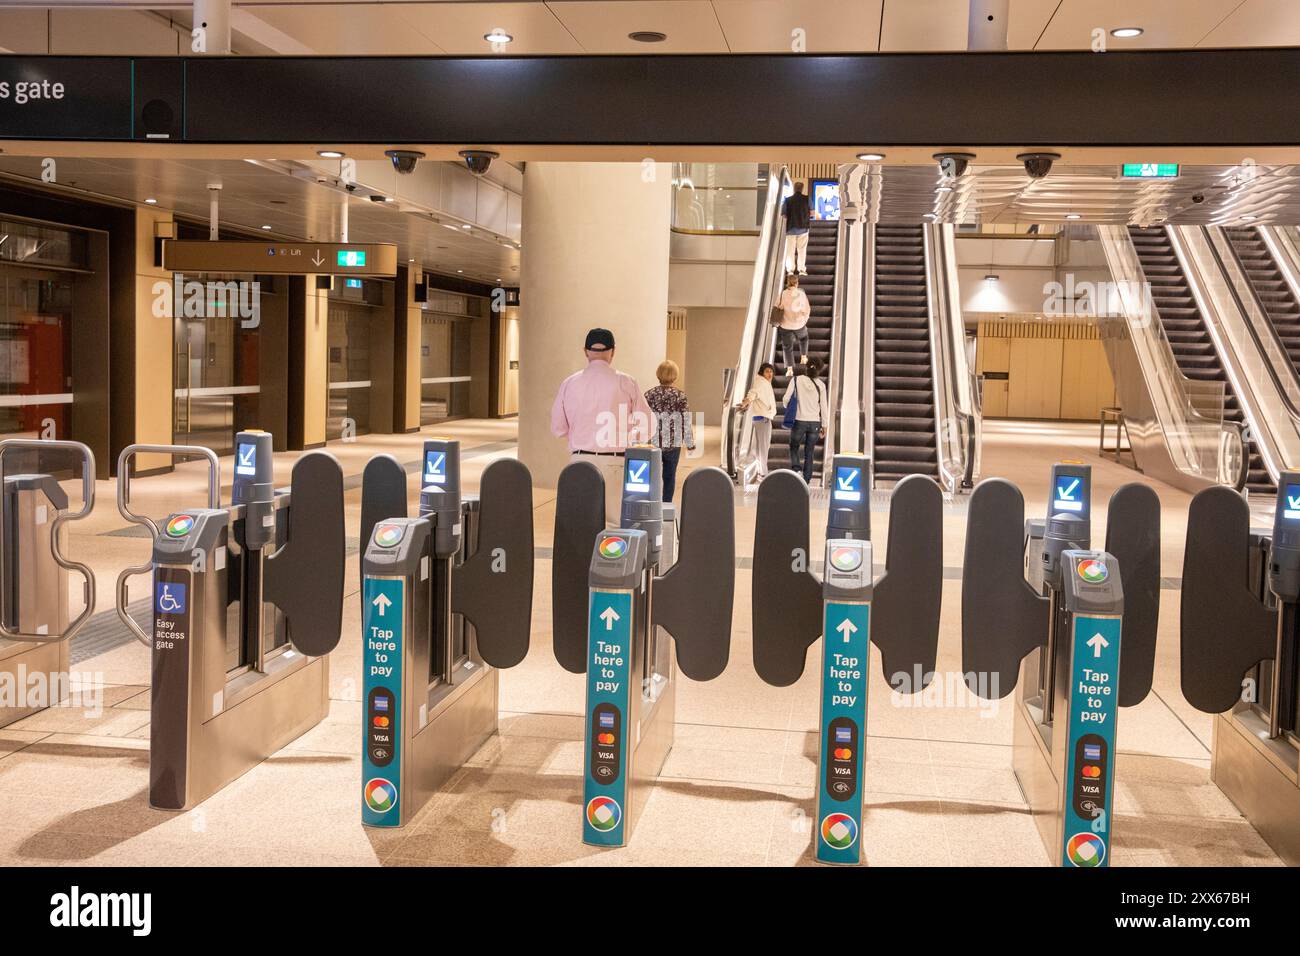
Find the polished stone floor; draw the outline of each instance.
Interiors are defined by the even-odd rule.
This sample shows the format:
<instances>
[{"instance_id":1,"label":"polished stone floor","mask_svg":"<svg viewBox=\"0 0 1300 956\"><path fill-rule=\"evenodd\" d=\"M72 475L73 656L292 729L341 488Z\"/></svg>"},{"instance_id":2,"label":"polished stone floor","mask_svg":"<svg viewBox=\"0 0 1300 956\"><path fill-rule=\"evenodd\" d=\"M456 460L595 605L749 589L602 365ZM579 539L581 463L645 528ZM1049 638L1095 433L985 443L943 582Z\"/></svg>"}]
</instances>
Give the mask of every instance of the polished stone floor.
<instances>
[{"instance_id":1,"label":"polished stone floor","mask_svg":"<svg viewBox=\"0 0 1300 956\"><path fill-rule=\"evenodd\" d=\"M560 668L551 654L549 559L537 560L531 650L522 664L500 674L500 730L404 830L376 831L360 826L360 624L356 554L349 557L342 641L330 657L331 710L328 719L191 812L169 813L148 808L149 654L143 645L115 638L75 668L104 683L102 713L67 707L52 708L0 729L0 859L4 865L103 864L243 865L664 864L788 866L810 862L816 773L818 701L815 647L802 679L788 688L769 688L752 670L749 561L737 569L731 661L719 679L700 684L679 676L675 744L628 848L598 851L580 842L583 679ZM863 847L869 865L1046 865L1047 858L1011 768L1012 699L991 705L966 694L957 680L943 679L952 692L922 701L894 695L873 663L870 688ZM1178 686L1178 590L1188 494L1155 483L1163 508L1163 601L1154 690L1145 702L1120 714L1113 856L1115 865L1278 865L1276 856L1210 779L1211 720L1185 703ZM1095 425L989 421L984 432L983 473L1012 479L1023 489L1029 516L1045 512L1048 465L1059 457L1079 458L1094 467L1095 528L1104 528L1104 504L1115 487L1141 476L1097 455ZM94 515L71 527L70 552L97 570L99 611L110 611L118 570L147 559L147 539L120 533L129 526L115 511L113 484L101 481ZM960 500L946 510L939 671L960 672L960 582L966 510ZM437 428L463 442L465 489L474 490L484 467L496 457L514 455L515 423L470 421ZM156 515L199 503L203 475L193 464L167 477L137 480L132 491L140 508ZM330 447L349 476L358 475L371 454L391 453L404 463L418 460L421 435L373 436ZM548 549L553 531L554 491L534 490L536 544ZM752 558L754 497L737 496L738 557ZM361 503L359 486L346 494L348 535L355 545ZM294 454L277 455L277 482L286 483ZM886 541L887 512L873 515L875 540ZM717 461L715 434L704 455L686 468ZM814 537L821 535L822 514L813 514ZM131 595L145 596L142 578Z\"/></svg>"}]
</instances>

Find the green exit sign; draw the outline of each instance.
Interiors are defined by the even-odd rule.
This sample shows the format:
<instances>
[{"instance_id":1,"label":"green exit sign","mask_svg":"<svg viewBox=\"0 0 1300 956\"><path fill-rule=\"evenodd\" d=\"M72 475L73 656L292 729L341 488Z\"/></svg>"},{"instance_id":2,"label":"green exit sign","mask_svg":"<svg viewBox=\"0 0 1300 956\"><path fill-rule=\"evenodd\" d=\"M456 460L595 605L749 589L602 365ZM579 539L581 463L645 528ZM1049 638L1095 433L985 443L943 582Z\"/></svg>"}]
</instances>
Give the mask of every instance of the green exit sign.
<instances>
[{"instance_id":1,"label":"green exit sign","mask_svg":"<svg viewBox=\"0 0 1300 956\"><path fill-rule=\"evenodd\" d=\"M337 265L341 267L364 267L366 264L366 254L364 250L339 250L337 253Z\"/></svg>"},{"instance_id":2,"label":"green exit sign","mask_svg":"<svg viewBox=\"0 0 1300 956\"><path fill-rule=\"evenodd\" d=\"M1176 178L1179 174L1179 165L1171 163L1124 163L1122 174L1124 178L1158 179L1169 178Z\"/></svg>"}]
</instances>

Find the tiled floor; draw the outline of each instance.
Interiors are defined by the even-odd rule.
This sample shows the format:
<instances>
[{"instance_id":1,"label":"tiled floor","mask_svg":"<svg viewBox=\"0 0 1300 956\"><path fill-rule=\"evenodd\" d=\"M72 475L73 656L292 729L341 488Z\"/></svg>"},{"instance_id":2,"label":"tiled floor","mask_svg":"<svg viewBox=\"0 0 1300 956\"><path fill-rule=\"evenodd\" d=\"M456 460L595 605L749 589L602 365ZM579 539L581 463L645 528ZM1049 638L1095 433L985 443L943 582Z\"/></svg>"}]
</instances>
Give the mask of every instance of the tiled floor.
<instances>
[{"instance_id":1,"label":"tiled floor","mask_svg":"<svg viewBox=\"0 0 1300 956\"><path fill-rule=\"evenodd\" d=\"M360 622L355 556L349 559L343 640L330 661L332 707L328 719L193 811L176 815L148 808L148 651L136 642L114 647L80 666L108 684L98 715L74 707L46 710L0 730L0 864L568 864L789 865L809 863L816 767L817 678L811 665L792 687L768 688L751 668L750 564L738 569L730 665L719 679L705 684L679 678L675 745L627 849L599 851L580 844L583 679L558 667L550 648L550 561L537 561L532 649L522 664L501 674L500 731L402 831L375 831L359 825ZM894 697L875 666L871 675L864 845L867 862L878 865L1045 865L1048 861L1011 769L1011 704L992 706L966 694L959 681L943 680L953 690L932 700ZM1209 779L1210 719L1188 707L1178 690L1177 591L1165 590L1154 692L1144 703L1121 714L1114 857L1115 864L1278 864L1276 857ZM1104 504L1114 488L1139 476L1096 455L1095 426L988 422L985 428L984 473L1010 478L1022 487L1030 516L1046 510L1047 465L1058 457L1080 458L1094 466L1095 528L1104 527ZM74 527L70 551L93 564L99 578L99 608L111 608L113 579L122 567L147 558L147 540L105 533L126 527L114 508L114 487L101 482L94 516ZM438 430L461 438L466 452L486 452L465 462L464 484L473 491L485 465L510 451L515 425L507 422L465 422ZM203 475L193 465L176 478L137 480L133 491L142 509L159 514L192 499ZM1188 495L1157 484L1163 507L1163 576L1179 577ZM420 435L371 437L330 448L353 476L373 453L390 452L403 462L418 459ZM960 580L944 580L939 671L960 672ZM966 510L958 503L945 516L944 567L961 567ZM534 494L536 544L550 546L555 494L538 488ZM753 496L736 508L740 557L752 557ZM361 492L347 493L348 533L355 538ZM277 455L277 482L287 481L293 455ZM873 515L876 540L886 541L888 515ZM716 462L716 445L691 464Z\"/></svg>"}]
</instances>

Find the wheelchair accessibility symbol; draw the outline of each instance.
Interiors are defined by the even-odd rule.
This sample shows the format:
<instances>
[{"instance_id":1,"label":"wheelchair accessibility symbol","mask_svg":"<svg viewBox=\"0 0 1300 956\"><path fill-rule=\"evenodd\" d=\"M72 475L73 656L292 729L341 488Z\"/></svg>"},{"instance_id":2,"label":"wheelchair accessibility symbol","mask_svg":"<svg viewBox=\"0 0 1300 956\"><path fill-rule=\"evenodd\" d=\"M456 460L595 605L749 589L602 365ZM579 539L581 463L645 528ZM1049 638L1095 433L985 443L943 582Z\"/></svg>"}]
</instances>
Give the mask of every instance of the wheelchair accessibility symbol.
<instances>
[{"instance_id":1,"label":"wheelchair accessibility symbol","mask_svg":"<svg viewBox=\"0 0 1300 956\"><path fill-rule=\"evenodd\" d=\"M158 613L173 614L186 614L186 585L182 583L170 582L162 582L156 585L156 609Z\"/></svg>"}]
</instances>

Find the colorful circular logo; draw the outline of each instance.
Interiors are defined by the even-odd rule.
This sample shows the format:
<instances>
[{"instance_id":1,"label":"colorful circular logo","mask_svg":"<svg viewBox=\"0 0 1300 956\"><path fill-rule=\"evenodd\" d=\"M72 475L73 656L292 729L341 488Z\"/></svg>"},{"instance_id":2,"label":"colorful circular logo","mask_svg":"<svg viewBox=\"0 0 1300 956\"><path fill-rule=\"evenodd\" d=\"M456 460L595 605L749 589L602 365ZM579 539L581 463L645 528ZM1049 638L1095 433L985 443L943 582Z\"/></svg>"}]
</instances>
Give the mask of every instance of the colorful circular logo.
<instances>
[{"instance_id":1,"label":"colorful circular logo","mask_svg":"<svg viewBox=\"0 0 1300 956\"><path fill-rule=\"evenodd\" d=\"M609 559L617 559L622 557L626 553L628 545L626 539L616 536L610 536L605 538L600 542L599 551L602 557Z\"/></svg>"},{"instance_id":2,"label":"colorful circular logo","mask_svg":"<svg viewBox=\"0 0 1300 956\"><path fill-rule=\"evenodd\" d=\"M1072 836L1066 844L1066 854L1071 864L1078 867L1096 867L1101 865L1105 858L1106 852L1105 842L1096 834L1089 832L1082 832Z\"/></svg>"},{"instance_id":3,"label":"colorful circular logo","mask_svg":"<svg viewBox=\"0 0 1300 956\"><path fill-rule=\"evenodd\" d=\"M187 514L181 514L171 517L166 526L166 532L169 537L183 537L191 531L195 524L195 520L194 516Z\"/></svg>"},{"instance_id":4,"label":"colorful circular logo","mask_svg":"<svg viewBox=\"0 0 1300 956\"><path fill-rule=\"evenodd\" d=\"M404 532L402 525L384 524L376 527L374 534L374 541L379 547L390 548L396 546L402 539Z\"/></svg>"},{"instance_id":5,"label":"colorful circular logo","mask_svg":"<svg viewBox=\"0 0 1300 956\"><path fill-rule=\"evenodd\" d=\"M395 787L389 780L382 778L374 778L366 783L364 789L364 797L367 807L377 813L385 813L392 809L397 803L397 792Z\"/></svg>"},{"instance_id":6,"label":"colorful circular logo","mask_svg":"<svg viewBox=\"0 0 1300 956\"><path fill-rule=\"evenodd\" d=\"M858 826L855 820L849 815L837 812L826 815L821 824L821 837L828 846L835 849L847 849L852 847L856 842L858 835Z\"/></svg>"},{"instance_id":7,"label":"colorful circular logo","mask_svg":"<svg viewBox=\"0 0 1300 956\"><path fill-rule=\"evenodd\" d=\"M844 572L850 572L858 569L862 562L862 552L858 549L846 547L836 547L832 549L830 559L833 566L838 570Z\"/></svg>"},{"instance_id":8,"label":"colorful circular logo","mask_svg":"<svg viewBox=\"0 0 1300 956\"><path fill-rule=\"evenodd\" d=\"M1079 577L1084 581L1090 584L1097 584L1105 581L1108 576L1108 570L1104 562L1096 559L1087 559L1079 563L1077 570Z\"/></svg>"},{"instance_id":9,"label":"colorful circular logo","mask_svg":"<svg viewBox=\"0 0 1300 956\"><path fill-rule=\"evenodd\" d=\"M618 826L621 820L622 812L619 803L611 797L603 796L598 796L589 801L586 811L588 823L595 829L602 832L612 831Z\"/></svg>"}]
</instances>

